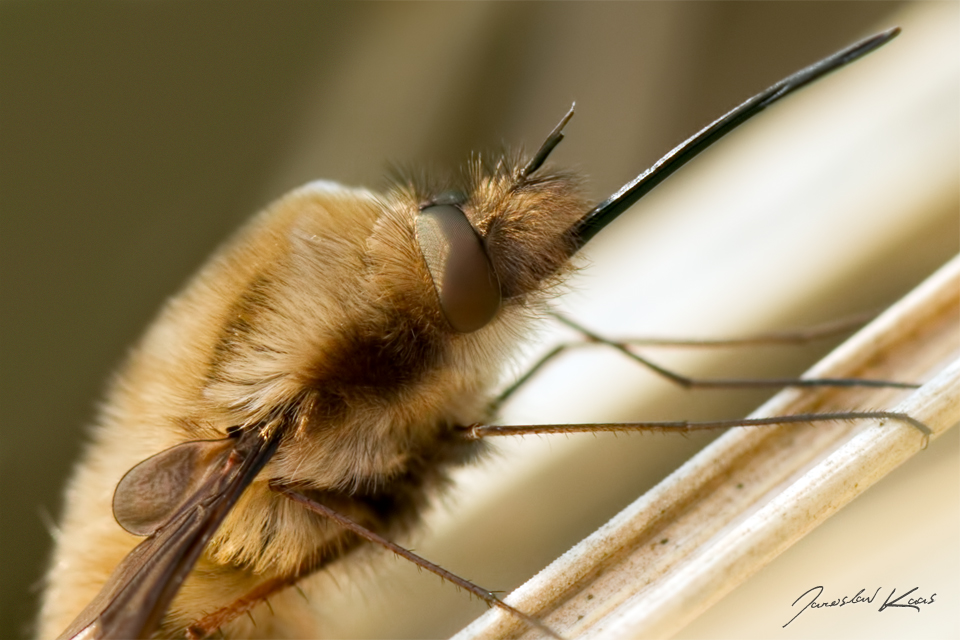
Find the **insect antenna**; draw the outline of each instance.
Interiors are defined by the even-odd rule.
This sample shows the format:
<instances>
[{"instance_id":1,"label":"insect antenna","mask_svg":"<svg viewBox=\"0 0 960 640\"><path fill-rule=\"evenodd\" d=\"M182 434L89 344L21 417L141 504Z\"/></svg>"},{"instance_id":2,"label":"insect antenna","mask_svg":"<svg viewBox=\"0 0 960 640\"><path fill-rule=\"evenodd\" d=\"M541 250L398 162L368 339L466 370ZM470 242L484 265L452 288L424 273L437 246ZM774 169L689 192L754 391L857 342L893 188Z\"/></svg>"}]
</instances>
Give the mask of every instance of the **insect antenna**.
<instances>
[{"instance_id":1,"label":"insect antenna","mask_svg":"<svg viewBox=\"0 0 960 640\"><path fill-rule=\"evenodd\" d=\"M561 142L564 137L562 131L574 114L575 106L575 102L566 114L551 132L526 166L521 170L520 175L524 179L539 169L546 160L555 147Z\"/></svg>"}]
</instances>

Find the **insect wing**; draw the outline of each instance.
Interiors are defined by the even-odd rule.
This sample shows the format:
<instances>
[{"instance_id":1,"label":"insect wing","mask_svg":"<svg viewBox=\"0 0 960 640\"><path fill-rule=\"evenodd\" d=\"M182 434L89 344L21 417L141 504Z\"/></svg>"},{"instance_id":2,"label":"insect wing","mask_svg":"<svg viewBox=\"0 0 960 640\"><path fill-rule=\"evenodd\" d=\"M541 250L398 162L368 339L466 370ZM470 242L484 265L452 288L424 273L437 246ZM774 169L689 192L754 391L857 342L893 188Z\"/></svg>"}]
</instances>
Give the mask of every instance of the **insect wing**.
<instances>
[{"instance_id":1,"label":"insect wing","mask_svg":"<svg viewBox=\"0 0 960 640\"><path fill-rule=\"evenodd\" d=\"M160 623L168 607L208 542L246 488L275 452L280 437L263 438L258 430L249 430L239 437L217 441L191 442L176 446L146 460L130 471L121 482L114 502L121 524L136 533L150 531L150 536L130 552L115 570L98 595L57 640L97 638L139 638L148 636ZM150 518L134 521L133 514L156 502L141 495L145 480L158 474L161 478L151 490L158 494L176 482L166 483L163 477L180 477L181 485L186 489L180 499L162 496L171 506L170 516L154 526L144 525ZM138 497L140 507L130 506ZM196 467L198 459L207 466Z\"/></svg>"}]
</instances>

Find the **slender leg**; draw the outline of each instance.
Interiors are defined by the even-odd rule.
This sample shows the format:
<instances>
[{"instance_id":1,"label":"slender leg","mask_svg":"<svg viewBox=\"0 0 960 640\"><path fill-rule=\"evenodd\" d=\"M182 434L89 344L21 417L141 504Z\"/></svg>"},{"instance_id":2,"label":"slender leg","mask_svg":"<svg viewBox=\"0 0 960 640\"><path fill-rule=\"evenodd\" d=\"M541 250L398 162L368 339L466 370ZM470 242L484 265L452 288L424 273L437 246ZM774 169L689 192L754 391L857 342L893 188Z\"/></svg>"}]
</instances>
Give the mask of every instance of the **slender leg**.
<instances>
[{"instance_id":1,"label":"slender leg","mask_svg":"<svg viewBox=\"0 0 960 640\"><path fill-rule=\"evenodd\" d=\"M556 320L581 334L584 339L560 343L538 360L517 380L502 392L492 403L492 409L495 413L510 397L532 378L547 364L566 351L596 345L612 348L657 374L685 388L743 388L824 387L863 387L918 388L917 384L880 380L832 378L824 379L780 378L758 379L700 379L688 377L668 369L635 352L630 348L638 346L700 348L735 347L769 345L799 345L820 339L845 333L855 329L871 318L874 314L864 314L796 331L777 332L737 338L676 339L643 337L615 340L602 337L562 314L550 312Z\"/></svg>"},{"instance_id":2,"label":"slender leg","mask_svg":"<svg viewBox=\"0 0 960 640\"><path fill-rule=\"evenodd\" d=\"M380 536L336 511L305 496L293 488L285 485L275 484L270 488L313 512L329 519L360 537L381 546L405 559L476 596L492 607L499 607L535 628L558 640L564 640L558 634L535 618L518 610L502 601L493 593L471 582Z\"/></svg>"},{"instance_id":3,"label":"slender leg","mask_svg":"<svg viewBox=\"0 0 960 640\"><path fill-rule=\"evenodd\" d=\"M906 414L888 411L852 411L846 412L796 414L795 415L693 422L689 421L668 421L617 423L589 423L554 425L472 425L461 428L467 438L474 439L496 436L570 433L585 432L656 432L687 433L706 430L723 429L734 427L751 427L810 422L848 422L871 419L891 419L911 425L924 435L924 448L933 432L925 424Z\"/></svg>"},{"instance_id":4,"label":"slender leg","mask_svg":"<svg viewBox=\"0 0 960 640\"><path fill-rule=\"evenodd\" d=\"M622 344L639 346L682 347L730 347L770 345L791 346L804 345L814 341L849 333L861 327L876 316L874 312L859 314L809 327L793 330L772 332L734 338L711 338L679 339L644 337L633 338L618 341ZM562 322L566 322L566 317L554 312L552 315Z\"/></svg>"},{"instance_id":5,"label":"slender leg","mask_svg":"<svg viewBox=\"0 0 960 640\"><path fill-rule=\"evenodd\" d=\"M558 315L554 316L561 322L586 336L588 340L611 347L662 376L686 388L757 388L806 387L866 387L919 388L918 384L890 381L844 378L819 378L815 379L793 378L749 379L696 379L673 372L630 350L627 345L606 339L567 318Z\"/></svg>"},{"instance_id":6,"label":"slender leg","mask_svg":"<svg viewBox=\"0 0 960 640\"><path fill-rule=\"evenodd\" d=\"M296 581L306 576L310 571L303 571L289 577L269 579L228 606L212 612L191 624L186 630L185 635L188 640L201 640L210 636L237 617L244 614L251 615L251 610L262 602L269 606L268 598L286 587L295 586Z\"/></svg>"}]
</instances>

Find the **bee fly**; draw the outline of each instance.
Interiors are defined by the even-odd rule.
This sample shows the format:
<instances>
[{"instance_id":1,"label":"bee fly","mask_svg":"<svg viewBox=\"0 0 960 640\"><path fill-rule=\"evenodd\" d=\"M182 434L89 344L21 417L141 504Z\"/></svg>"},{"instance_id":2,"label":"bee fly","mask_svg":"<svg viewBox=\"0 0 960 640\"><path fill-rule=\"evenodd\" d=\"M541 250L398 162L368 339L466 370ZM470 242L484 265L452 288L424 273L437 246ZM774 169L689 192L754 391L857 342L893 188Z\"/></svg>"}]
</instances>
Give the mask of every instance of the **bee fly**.
<instances>
[{"instance_id":1,"label":"bee fly","mask_svg":"<svg viewBox=\"0 0 960 640\"><path fill-rule=\"evenodd\" d=\"M40 636L65 638L202 637L220 630L226 637L312 636L310 605L290 586L310 592L310 575L370 541L383 545L555 636L552 631L478 587L387 541L414 527L428 501L448 484L450 469L479 457L489 435L590 430L590 425L520 428L486 426L494 419L492 395L506 357L533 328L581 247L660 182L725 134L791 92L883 45L898 33L896 28L862 41L775 84L704 128L593 209L584 202L575 175L547 170L543 163L562 137L571 109L530 160L505 156L489 167L473 161L459 185L400 183L385 195L318 181L288 194L255 218L205 266L185 291L168 303L115 382L90 444L68 487L65 514L47 581L39 627ZM885 416L923 426L902 414L874 412L832 415L833 420ZM255 631L243 614L269 599L286 613L260 607ZM802 380L774 384L867 384L871 381ZM711 424L774 424L776 419ZM616 430L657 428L649 425L615 425Z\"/></svg>"}]
</instances>

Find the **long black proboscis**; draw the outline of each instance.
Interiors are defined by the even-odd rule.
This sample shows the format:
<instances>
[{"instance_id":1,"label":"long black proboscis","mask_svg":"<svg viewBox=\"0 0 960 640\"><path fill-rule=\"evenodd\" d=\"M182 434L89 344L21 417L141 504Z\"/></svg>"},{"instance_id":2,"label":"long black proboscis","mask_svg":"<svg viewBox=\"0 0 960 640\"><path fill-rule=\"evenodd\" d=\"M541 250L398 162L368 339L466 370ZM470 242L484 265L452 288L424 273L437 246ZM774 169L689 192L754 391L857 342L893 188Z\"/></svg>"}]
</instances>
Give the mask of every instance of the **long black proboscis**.
<instances>
[{"instance_id":1,"label":"long black proboscis","mask_svg":"<svg viewBox=\"0 0 960 640\"><path fill-rule=\"evenodd\" d=\"M736 107L673 149L648 169L598 205L571 227L569 232L574 244L574 252L580 249L601 230L674 172L729 132L773 103L798 89L876 49L892 39L900 32L900 28L892 28L857 43L799 71L775 84Z\"/></svg>"}]
</instances>

